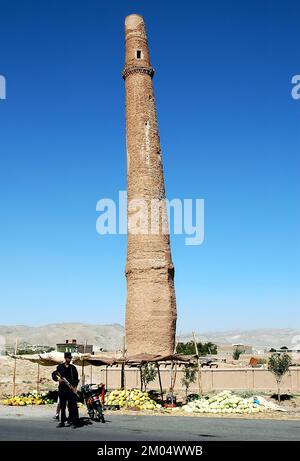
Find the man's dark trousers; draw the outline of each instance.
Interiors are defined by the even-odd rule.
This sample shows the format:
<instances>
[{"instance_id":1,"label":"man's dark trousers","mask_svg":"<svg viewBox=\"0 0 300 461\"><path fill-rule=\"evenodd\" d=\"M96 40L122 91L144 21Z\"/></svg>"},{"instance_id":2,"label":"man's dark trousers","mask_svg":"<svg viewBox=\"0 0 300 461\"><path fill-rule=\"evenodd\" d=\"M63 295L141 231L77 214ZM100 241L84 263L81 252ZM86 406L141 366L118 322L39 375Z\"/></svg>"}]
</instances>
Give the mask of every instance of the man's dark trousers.
<instances>
[{"instance_id":1,"label":"man's dark trousers","mask_svg":"<svg viewBox=\"0 0 300 461\"><path fill-rule=\"evenodd\" d=\"M66 416L66 405L68 402L69 418L70 422L75 424L78 422L79 416L77 404L77 398L75 394L68 388L64 388L66 389L59 390L59 396L61 408L61 423L65 423L67 419Z\"/></svg>"}]
</instances>

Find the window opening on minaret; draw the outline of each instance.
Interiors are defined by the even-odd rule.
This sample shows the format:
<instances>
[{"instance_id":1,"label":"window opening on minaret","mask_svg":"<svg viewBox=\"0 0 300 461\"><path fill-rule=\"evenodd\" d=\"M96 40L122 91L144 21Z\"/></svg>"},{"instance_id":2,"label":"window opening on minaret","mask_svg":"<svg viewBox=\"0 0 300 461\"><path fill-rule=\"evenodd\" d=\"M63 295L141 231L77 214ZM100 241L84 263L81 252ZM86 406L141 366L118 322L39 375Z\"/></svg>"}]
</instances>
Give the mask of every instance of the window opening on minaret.
<instances>
[{"instance_id":1,"label":"window opening on minaret","mask_svg":"<svg viewBox=\"0 0 300 461\"><path fill-rule=\"evenodd\" d=\"M141 59L142 56L140 55L142 54L141 51L142 50L137 50L137 59Z\"/></svg>"}]
</instances>

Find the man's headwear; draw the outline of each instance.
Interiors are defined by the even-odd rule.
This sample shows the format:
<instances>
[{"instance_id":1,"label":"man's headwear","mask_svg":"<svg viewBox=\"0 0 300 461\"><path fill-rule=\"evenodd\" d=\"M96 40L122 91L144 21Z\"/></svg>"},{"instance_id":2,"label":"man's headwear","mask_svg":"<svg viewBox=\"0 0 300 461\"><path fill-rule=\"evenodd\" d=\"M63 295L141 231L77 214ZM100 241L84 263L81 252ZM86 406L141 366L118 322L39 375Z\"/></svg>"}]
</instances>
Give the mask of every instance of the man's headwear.
<instances>
[{"instance_id":1,"label":"man's headwear","mask_svg":"<svg viewBox=\"0 0 300 461\"><path fill-rule=\"evenodd\" d=\"M72 356L71 352L65 352L64 354L64 358L72 358Z\"/></svg>"}]
</instances>

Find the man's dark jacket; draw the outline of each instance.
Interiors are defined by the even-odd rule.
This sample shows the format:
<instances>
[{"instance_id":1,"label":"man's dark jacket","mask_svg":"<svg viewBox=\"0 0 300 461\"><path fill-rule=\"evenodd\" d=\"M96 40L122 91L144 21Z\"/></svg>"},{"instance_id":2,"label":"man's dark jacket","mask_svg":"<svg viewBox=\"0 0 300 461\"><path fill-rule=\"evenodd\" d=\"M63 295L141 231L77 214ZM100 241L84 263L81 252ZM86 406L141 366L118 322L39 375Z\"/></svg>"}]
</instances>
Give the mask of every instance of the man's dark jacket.
<instances>
[{"instance_id":1,"label":"man's dark jacket","mask_svg":"<svg viewBox=\"0 0 300 461\"><path fill-rule=\"evenodd\" d=\"M71 385L75 387L78 385L79 381L77 369L73 364L70 364L67 368L63 362L63 364L59 364L56 369L57 370L52 373L52 378L54 381L58 381L58 376L57 378L56 372L59 372L62 377L66 378ZM59 390L64 390L69 387L64 383L60 383L59 386Z\"/></svg>"}]
</instances>

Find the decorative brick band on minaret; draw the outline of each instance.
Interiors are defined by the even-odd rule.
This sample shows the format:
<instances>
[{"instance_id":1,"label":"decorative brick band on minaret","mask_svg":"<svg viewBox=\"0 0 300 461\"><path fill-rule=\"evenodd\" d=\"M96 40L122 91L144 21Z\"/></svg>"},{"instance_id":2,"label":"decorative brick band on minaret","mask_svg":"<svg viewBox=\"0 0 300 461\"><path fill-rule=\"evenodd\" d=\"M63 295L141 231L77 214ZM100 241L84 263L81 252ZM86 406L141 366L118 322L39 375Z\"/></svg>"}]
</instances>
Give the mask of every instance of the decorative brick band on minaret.
<instances>
[{"instance_id":1,"label":"decorative brick band on minaret","mask_svg":"<svg viewBox=\"0 0 300 461\"><path fill-rule=\"evenodd\" d=\"M125 21L125 38L126 50L125 67L122 75L125 81L126 99L127 178L128 218L126 275L127 283L126 320L125 324L127 355L142 353L157 354L173 354L175 345L176 319L176 302L174 286L174 268L171 257L169 233L165 231L167 224L162 158L156 113L152 79L154 71L150 63L144 20L141 15L129 15ZM142 200L147 204L146 223L148 231L144 234L133 232L130 219L134 209L131 205L134 200ZM154 232L151 218L151 211L155 202L163 210L161 224Z\"/></svg>"}]
</instances>

